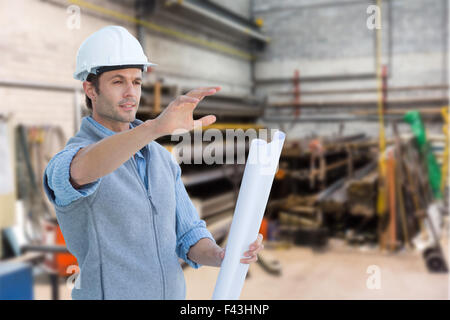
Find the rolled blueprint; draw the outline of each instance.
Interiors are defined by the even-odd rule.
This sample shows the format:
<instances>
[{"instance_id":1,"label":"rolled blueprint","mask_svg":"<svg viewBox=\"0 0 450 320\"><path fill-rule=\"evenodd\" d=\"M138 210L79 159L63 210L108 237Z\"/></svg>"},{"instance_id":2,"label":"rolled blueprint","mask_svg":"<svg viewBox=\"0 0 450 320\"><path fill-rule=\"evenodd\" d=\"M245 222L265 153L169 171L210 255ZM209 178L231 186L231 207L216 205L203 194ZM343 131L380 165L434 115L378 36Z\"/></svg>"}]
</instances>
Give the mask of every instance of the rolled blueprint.
<instances>
[{"instance_id":1,"label":"rolled blueprint","mask_svg":"<svg viewBox=\"0 0 450 320\"><path fill-rule=\"evenodd\" d=\"M226 247L225 255L216 283L212 299L217 300L232 300L239 299L247 272L250 264L244 264L239 261L244 257L244 252L248 251L250 244L256 240L263 217L281 152L285 138L285 133L276 130L270 143L260 139L256 139L252 140L236 205Z\"/></svg>"}]
</instances>

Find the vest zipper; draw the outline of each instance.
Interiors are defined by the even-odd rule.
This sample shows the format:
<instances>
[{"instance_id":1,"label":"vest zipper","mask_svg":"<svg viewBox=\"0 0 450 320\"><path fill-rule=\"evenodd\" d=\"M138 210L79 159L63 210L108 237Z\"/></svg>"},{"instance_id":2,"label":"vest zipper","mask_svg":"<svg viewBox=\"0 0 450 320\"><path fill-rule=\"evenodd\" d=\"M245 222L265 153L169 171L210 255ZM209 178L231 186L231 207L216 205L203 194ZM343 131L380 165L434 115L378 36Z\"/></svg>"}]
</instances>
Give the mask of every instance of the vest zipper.
<instances>
[{"instance_id":1,"label":"vest zipper","mask_svg":"<svg viewBox=\"0 0 450 320\"><path fill-rule=\"evenodd\" d=\"M157 234L157 230L155 222L155 214L152 216L154 229L156 246L157 248L157 253L160 264L162 280L163 286L162 284L163 294L163 300L165 300L165 279L164 272L162 264L159 250L159 246ZM150 199L149 198L149 202L151 206L154 210L153 212L157 211L156 210L156 209Z\"/></svg>"},{"instance_id":2,"label":"vest zipper","mask_svg":"<svg viewBox=\"0 0 450 320\"><path fill-rule=\"evenodd\" d=\"M134 158L132 162L133 164L133 168L136 175L145 193L151 210L154 214L152 216L152 223L154 234L154 238L156 246L157 255L160 267L161 272L162 288L162 292L163 300L165 300L165 280L164 271L161 260L159 249L159 245L157 237L157 230L155 220L155 216L157 213L156 209L153 204L149 192L143 183L137 169L137 163L136 165Z\"/></svg>"}]
</instances>

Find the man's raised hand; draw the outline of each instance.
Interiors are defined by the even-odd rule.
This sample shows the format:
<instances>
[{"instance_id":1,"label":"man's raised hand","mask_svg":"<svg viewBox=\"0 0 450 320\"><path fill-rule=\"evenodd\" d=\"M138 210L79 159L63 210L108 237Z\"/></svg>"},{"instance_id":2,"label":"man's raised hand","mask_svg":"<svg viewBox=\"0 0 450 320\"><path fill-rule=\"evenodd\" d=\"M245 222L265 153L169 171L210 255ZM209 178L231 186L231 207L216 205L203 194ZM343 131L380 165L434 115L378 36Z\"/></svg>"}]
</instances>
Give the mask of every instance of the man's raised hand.
<instances>
[{"instance_id":1,"label":"man's raised hand","mask_svg":"<svg viewBox=\"0 0 450 320\"><path fill-rule=\"evenodd\" d=\"M221 89L221 87L203 87L192 90L185 94L180 96L169 104L159 116L154 120L157 120L157 124L162 135L166 135L176 133L182 133L193 129L200 126L206 126L210 125L216 121L216 117L213 115L208 115L196 120L193 119L193 111L198 104L204 97L212 95Z\"/></svg>"}]
</instances>

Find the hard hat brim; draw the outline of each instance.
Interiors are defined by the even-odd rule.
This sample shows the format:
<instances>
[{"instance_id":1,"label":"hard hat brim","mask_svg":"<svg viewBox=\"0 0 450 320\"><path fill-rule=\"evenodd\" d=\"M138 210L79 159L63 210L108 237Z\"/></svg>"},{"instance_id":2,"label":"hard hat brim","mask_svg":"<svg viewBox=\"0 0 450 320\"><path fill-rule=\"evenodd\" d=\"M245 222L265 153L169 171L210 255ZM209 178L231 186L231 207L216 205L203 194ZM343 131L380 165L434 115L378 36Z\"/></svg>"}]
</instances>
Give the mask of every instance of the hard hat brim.
<instances>
[{"instance_id":1,"label":"hard hat brim","mask_svg":"<svg viewBox=\"0 0 450 320\"><path fill-rule=\"evenodd\" d=\"M78 80L85 81L90 73L92 73L98 75L104 72L109 71L128 68L141 68L144 73L146 71L148 67L157 66L157 64L156 64L148 62L146 63L131 64L117 65L107 65L95 67L91 68L90 71L76 72L73 75L74 79Z\"/></svg>"}]
</instances>

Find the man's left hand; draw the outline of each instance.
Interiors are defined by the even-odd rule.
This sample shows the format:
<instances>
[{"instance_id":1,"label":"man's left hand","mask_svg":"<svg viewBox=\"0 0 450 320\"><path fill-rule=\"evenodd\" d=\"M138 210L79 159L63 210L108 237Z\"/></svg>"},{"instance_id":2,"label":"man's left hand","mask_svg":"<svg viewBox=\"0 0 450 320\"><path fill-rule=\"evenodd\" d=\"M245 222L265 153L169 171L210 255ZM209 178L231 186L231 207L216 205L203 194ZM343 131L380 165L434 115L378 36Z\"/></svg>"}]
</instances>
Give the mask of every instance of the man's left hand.
<instances>
[{"instance_id":1,"label":"man's left hand","mask_svg":"<svg viewBox=\"0 0 450 320\"><path fill-rule=\"evenodd\" d=\"M257 240L250 244L249 249L248 251L244 252L244 256L247 258L241 258L240 262L243 263L249 264L257 261L258 259L257 257L257 253L263 249L264 245L262 244L263 238L262 234L258 234ZM223 250L220 256L223 261L225 254L225 250Z\"/></svg>"}]
</instances>

